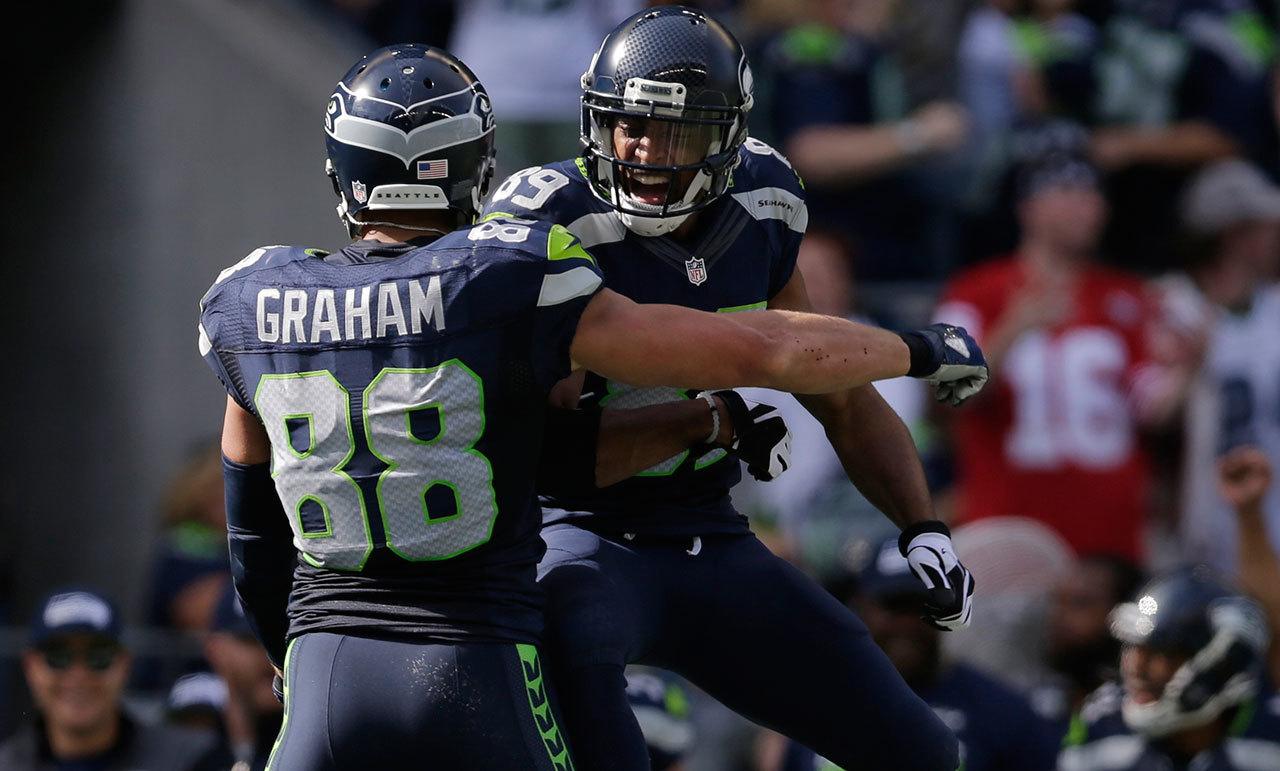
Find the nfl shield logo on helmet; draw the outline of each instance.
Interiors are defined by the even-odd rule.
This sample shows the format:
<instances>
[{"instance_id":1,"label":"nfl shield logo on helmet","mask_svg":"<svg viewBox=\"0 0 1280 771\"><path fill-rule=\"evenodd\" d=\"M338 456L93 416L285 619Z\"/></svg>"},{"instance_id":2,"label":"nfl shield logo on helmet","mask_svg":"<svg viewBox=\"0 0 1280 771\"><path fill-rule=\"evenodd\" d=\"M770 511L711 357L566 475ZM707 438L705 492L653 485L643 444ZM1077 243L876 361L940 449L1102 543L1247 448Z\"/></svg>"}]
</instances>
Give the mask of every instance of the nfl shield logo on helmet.
<instances>
[{"instance_id":1,"label":"nfl shield logo on helmet","mask_svg":"<svg viewBox=\"0 0 1280 771\"><path fill-rule=\"evenodd\" d=\"M704 260L700 258L695 257L684 262L688 279L693 285L700 285L707 280L707 273Z\"/></svg>"},{"instance_id":2,"label":"nfl shield logo on helmet","mask_svg":"<svg viewBox=\"0 0 1280 771\"><path fill-rule=\"evenodd\" d=\"M366 185L359 181L352 181L352 196L355 201L362 204L366 202L367 198L367 192Z\"/></svg>"}]
</instances>

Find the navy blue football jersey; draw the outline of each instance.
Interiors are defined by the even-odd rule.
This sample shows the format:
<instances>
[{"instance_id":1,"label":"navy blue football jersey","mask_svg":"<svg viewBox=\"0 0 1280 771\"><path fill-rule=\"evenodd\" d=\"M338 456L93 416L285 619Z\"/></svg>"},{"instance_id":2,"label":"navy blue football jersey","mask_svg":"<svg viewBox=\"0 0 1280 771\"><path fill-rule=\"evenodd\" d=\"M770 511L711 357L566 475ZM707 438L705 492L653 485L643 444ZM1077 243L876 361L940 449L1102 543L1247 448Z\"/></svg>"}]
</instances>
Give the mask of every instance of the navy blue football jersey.
<instances>
[{"instance_id":1,"label":"navy blue football jersey","mask_svg":"<svg viewBox=\"0 0 1280 771\"><path fill-rule=\"evenodd\" d=\"M263 247L222 273L201 302L200 351L238 404L260 418L271 441L273 477L300 554L289 605L290 636L320 630L411 635L434 641L535 641L542 622L534 569L543 552L534 479L549 388L571 372L569 350L581 314L602 282L594 261L565 229L531 221L495 219L420 246L361 241L333 254L292 247Z\"/></svg>"},{"instance_id":2,"label":"navy blue football jersey","mask_svg":"<svg viewBox=\"0 0 1280 771\"><path fill-rule=\"evenodd\" d=\"M687 242L668 237L642 237L628 231L613 210L591 193L582 163L570 160L517 172L494 191L485 211L562 224L578 237L597 259L607 287L640 303L669 303L716 313L761 309L790 280L808 216L802 185L787 161L767 144L748 138L727 194L700 214L694 235ZM672 535L747 531L746 519L733 510L728 491L740 478L739 464L719 449L699 455L684 451L620 483L588 494L544 496L544 522L570 521L604 530ZM637 388L588 373L580 400L582 408L633 408L696 396L697 391L678 388Z\"/></svg>"},{"instance_id":3,"label":"navy blue football jersey","mask_svg":"<svg viewBox=\"0 0 1280 771\"><path fill-rule=\"evenodd\" d=\"M1192 757L1181 756L1170 747L1132 732L1125 723L1122 713L1123 690L1118 683L1108 683L1093 693L1073 719L1060 756L1058 767L1060 771L1169 771L1173 769L1193 769L1197 771L1274 771L1280 768L1280 697L1268 690L1235 710L1225 741Z\"/></svg>"}]
</instances>

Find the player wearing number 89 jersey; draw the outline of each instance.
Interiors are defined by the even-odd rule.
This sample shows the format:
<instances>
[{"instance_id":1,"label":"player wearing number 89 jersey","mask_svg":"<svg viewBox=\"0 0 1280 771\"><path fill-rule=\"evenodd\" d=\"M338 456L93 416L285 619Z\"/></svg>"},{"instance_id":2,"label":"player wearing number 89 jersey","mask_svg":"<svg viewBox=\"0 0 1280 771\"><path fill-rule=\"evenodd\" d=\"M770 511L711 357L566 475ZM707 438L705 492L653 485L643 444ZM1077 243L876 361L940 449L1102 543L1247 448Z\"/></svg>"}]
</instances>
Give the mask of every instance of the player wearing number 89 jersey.
<instances>
[{"instance_id":1,"label":"player wearing number 89 jersey","mask_svg":"<svg viewBox=\"0 0 1280 771\"><path fill-rule=\"evenodd\" d=\"M957 764L956 738L920 698L907 688L855 615L755 539L728 494L740 476L737 462L716 451L677 453L632 478L602 490L551 490L544 497L546 555L538 569L548 597L548 663L566 708L567 729L582 766L632 771L649 767L643 734L626 701L623 673L628 662L672 669L747 718L794 736L847 767L953 771ZM753 103L751 71L742 48L727 28L699 9L665 5L636 12L608 34L582 76L581 157L521 171L495 189L487 211L565 225L598 258L608 288L641 303L671 303L749 322L776 309L802 311L811 307L796 259L808 219L803 186L786 159L766 144L747 137L747 117ZM946 528L934 518L918 456L906 428L873 388L854 388L804 401L825 428L850 476L903 530L902 549L931 593L930 618L950 629L969 624L974 583L951 547ZM556 401L602 412L697 395L693 382L672 378L659 389L593 369L556 387ZM981 387L987 368L974 360L973 381L941 387L937 396L956 405ZM938 347L966 357L978 349L959 329ZM550 438L546 452L569 456L579 439L562 433ZM719 355L709 344L707 362Z\"/></svg>"},{"instance_id":2,"label":"player wearing number 89 jersey","mask_svg":"<svg viewBox=\"0 0 1280 771\"><path fill-rule=\"evenodd\" d=\"M342 200L338 212L357 241L333 254L293 247L265 247L223 272L201 302L200 351L229 392L223 435L232 574L247 617L283 676L286 716L271 769L419 768L424 757L440 769L545 769L573 767L552 712L537 649L542 614L534 567L543 551L535 489L545 405L552 386L570 373L572 359L609 376L648 387L675 381L706 389L759 385L825 393L908 372L950 381L955 357L936 345L844 321L800 314L762 313L745 320L665 306L641 306L604 288L595 261L563 227L508 217L473 223L493 159L491 114L483 89L463 63L438 49L404 44L379 50L359 62L339 84L326 113L330 175Z\"/></svg>"}]
</instances>

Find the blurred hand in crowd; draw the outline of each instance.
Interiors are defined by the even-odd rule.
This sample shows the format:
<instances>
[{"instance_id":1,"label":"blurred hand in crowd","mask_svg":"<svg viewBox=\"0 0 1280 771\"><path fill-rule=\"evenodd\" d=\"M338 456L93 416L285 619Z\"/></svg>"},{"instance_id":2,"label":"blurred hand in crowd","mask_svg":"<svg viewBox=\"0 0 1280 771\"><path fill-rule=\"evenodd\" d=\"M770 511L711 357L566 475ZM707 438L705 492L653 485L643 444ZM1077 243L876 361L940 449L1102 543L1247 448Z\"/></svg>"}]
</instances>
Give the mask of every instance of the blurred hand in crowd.
<instances>
[{"instance_id":1,"label":"blurred hand in crowd","mask_svg":"<svg viewBox=\"0 0 1280 771\"><path fill-rule=\"evenodd\" d=\"M966 140L971 124L971 117L966 109L958 103L946 101L936 101L927 104L912 113L908 120L915 124L923 152L935 153L946 152L956 149Z\"/></svg>"},{"instance_id":2,"label":"blurred hand in crowd","mask_svg":"<svg viewBox=\"0 0 1280 771\"><path fill-rule=\"evenodd\" d=\"M1238 516L1239 535L1238 539L1239 585L1259 603L1264 610L1273 640L1280 636L1280 557L1271 546L1263 505L1272 480L1273 466L1265 452L1256 446L1242 445L1227 452L1218 462L1219 490ZM1267 657L1268 672L1274 682L1280 677L1280 645L1272 644Z\"/></svg>"},{"instance_id":3,"label":"blurred hand in crowd","mask_svg":"<svg viewBox=\"0 0 1280 771\"><path fill-rule=\"evenodd\" d=\"M807 183L819 186L837 186L863 182L915 164L927 158L957 149L968 137L971 121L968 111L957 103L944 101L929 102L901 121L869 124L817 123L799 129L788 138L784 147L786 154Z\"/></svg>"},{"instance_id":4,"label":"blurred hand in crowd","mask_svg":"<svg viewBox=\"0 0 1280 771\"><path fill-rule=\"evenodd\" d=\"M1100 128L1093 133L1090 142L1090 150L1091 160L1101 169L1109 171L1125 167L1131 162L1132 155L1133 133L1130 129Z\"/></svg>"},{"instance_id":5,"label":"blurred hand in crowd","mask_svg":"<svg viewBox=\"0 0 1280 771\"><path fill-rule=\"evenodd\" d=\"M1072 276L1059 274L1044 274L1030 277L1015 293L1010 302L1009 307L998 323L1014 336L1036 329L1050 328L1062 323L1071 316L1074 306Z\"/></svg>"},{"instance_id":6,"label":"blurred hand in crowd","mask_svg":"<svg viewBox=\"0 0 1280 771\"><path fill-rule=\"evenodd\" d=\"M1261 449L1253 446L1242 446L1229 451L1219 462L1220 488L1223 495L1234 509L1242 515L1260 515L1263 499L1270 485L1272 477L1272 468L1269 459Z\"/></svg>"}]
</instances>

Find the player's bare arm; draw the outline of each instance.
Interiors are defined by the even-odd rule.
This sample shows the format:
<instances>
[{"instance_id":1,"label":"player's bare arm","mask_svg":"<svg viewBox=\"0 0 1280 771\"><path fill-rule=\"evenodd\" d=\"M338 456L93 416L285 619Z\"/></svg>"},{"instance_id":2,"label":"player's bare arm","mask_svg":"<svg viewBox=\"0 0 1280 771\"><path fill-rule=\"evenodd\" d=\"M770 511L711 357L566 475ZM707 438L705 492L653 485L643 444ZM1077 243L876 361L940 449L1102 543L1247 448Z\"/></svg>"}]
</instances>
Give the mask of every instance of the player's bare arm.
<instances>
[{"instance_id":1,"label":"player's bare arm","mask_svg":"<svg viewBox=\"0 0 1280 771\"><path fill-rule=\"evenodd\" d=\"M584 312L570 351L575 362L614 380L640 386L657 386L674 383L696 388L720 388L754 385L799 393L827 393L906 374L911 367L911 351L901 337L885 330L817 314L771 311L733 316L701 312L678 306L636 303L608 289L600 291Z\"/></svg>"},{"instance_id":2,"label":"player's bare arm","mask_svg":"<svg viewBox=\"0 0 1280 771\"><path fill-rule=\"evenodd\" d=\"M703 453L715 448L733 450L755 477L767 482L781 474L790 465L790 434L780 414L772 406L748 401L733 391L704 392L696 398L634 408L622 408L570 410L553 406L548 413L547 431L540 474L541 485L588 484L598 489L621 482L681 452L698 447ZM574 456L585 452L589 459L594 446L594 477L589 480L572 478L583 474L580 470L565 471L558 467L571 464ZM565 380L580 384L581 378L574 376Z\"/></svg>"},{"instance_id":3,"label":"player's bare arm","mask_svg":"<svg viewBox=\"0 0 1280 771\"><path fill-rule=\"evenodd\" d=\"M935 518L922 467L915 445L906 426L872 386L862 386L829 394L798 396L801 403L822 425L850 480L866 498L901 528ZM799 269L769 304L770 308L809 312L812 307Z\"/></svg>"},{"instance_id":4,"label":"player's bare arm","mask_svg":"<svg viewBox=\"0 0 1280 771\"><path fill-rule=\"evenodd\" d=\"M247 465L269 462L271 452L269 439L265 430L258 420L228 397L224 418L222 437L222 453L228 460Z\"/></svg>"},{"instance_id":5,"label":"player's bare arm","mask_svg":"<svg viewBox=\"0 0 1280 771\"><path fill-rule=\"evenodd\" d=\"M569 482L600 489L620 482L692 448L733 450L757 479L770 482L790 466L790 433L780 413L770 405L749 401L732 391L705 392L693 398L635 408L579 409L586 371L579 369L552 388L543 458L539 473L541 485L557 485ZM587 480L580 468L565 472L566 458L581 454L594 457L594 477Z\"/></svg>"},{"instance_id":6,"label":"player's bare arm","mask_svg":"<svg viewBox=\"0 0 1280 771\"><path fill-rule=\"evenodd\" d=\"M823 426L851 482L902 530L898 546L916 574L934 594L927 621L943 629L956 629L969 624L974 581L959 561L951 544L948 527L935 519L920 459L907 427L873 387L868 385L829 394L796 396ZM807 312L812 307L799 269L769 303L769 308L778 307Z\"/></svg>"},{"instance_id":7,"label":"player's bare arm","mask_svg":"<svg viewBox=\"0 0 1280 771\"><path fill-rule=\"evenodd\" d=\"M726 446L732 441L733 427L728 411L722 401L715 399L716 420L711 407L702 398L629 409L606 409L601 412L596 463L596 486L603 487L622 481L688 448L704 443ZM713 427L717 429L715 441L708 442Z\"/></svg>"}]
</instances>

